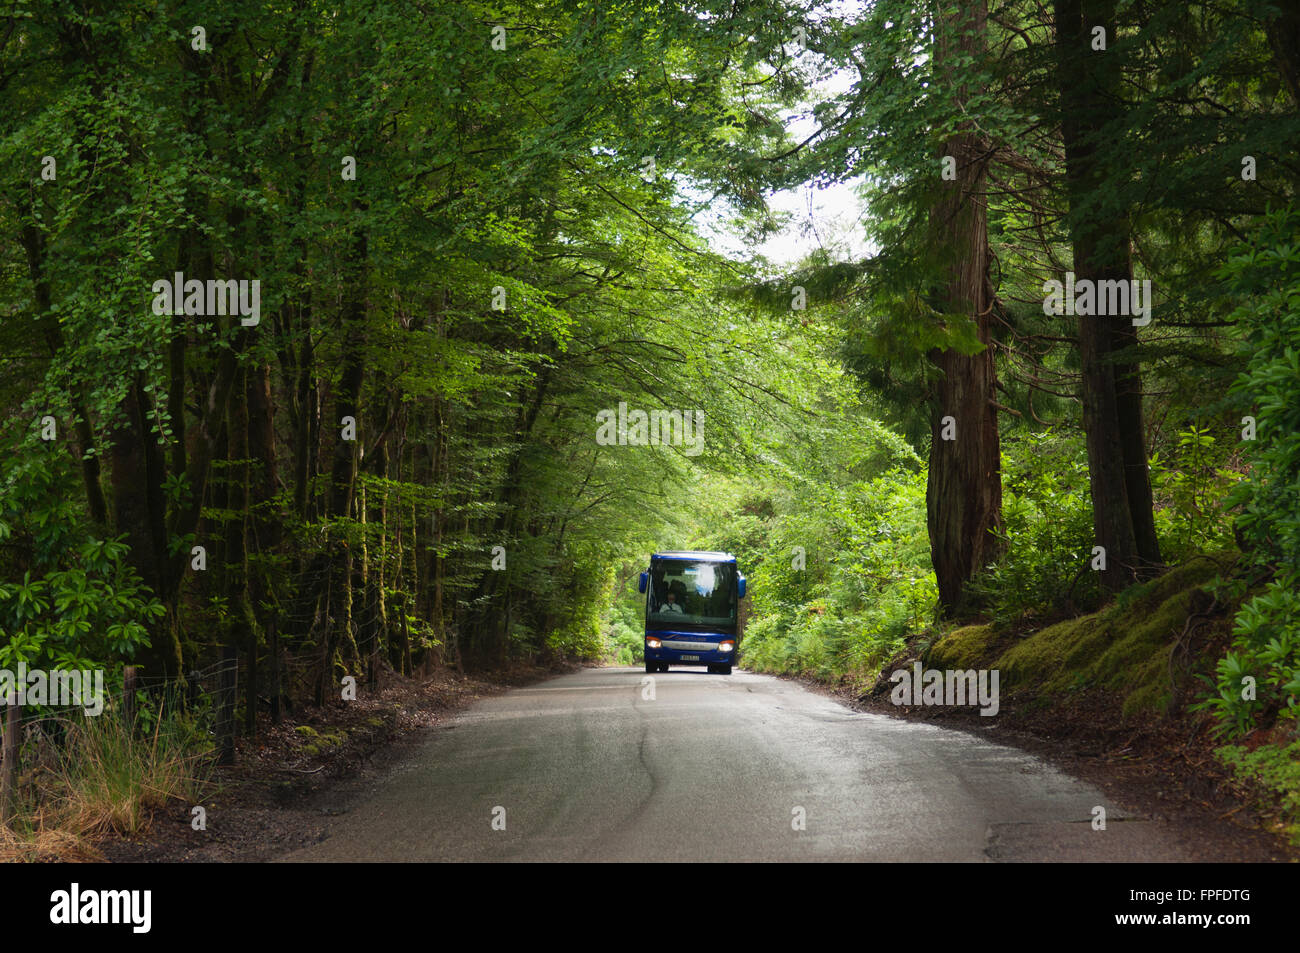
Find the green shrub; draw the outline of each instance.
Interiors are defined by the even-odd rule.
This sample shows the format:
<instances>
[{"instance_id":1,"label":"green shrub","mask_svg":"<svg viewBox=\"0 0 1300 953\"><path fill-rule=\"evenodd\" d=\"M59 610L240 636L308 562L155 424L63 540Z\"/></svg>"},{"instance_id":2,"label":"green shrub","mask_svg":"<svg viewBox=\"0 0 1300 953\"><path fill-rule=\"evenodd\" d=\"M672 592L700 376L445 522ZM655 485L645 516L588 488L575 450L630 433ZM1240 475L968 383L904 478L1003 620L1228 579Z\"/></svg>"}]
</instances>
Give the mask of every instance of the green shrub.
<instances>
[{"instance_id":1,"label":"green shrub","mask_svg":"<svg viewBox=\"0 0 1300 953\"><path fill-rule=\"evenodd\" d=\"M1015 436L1003 442L1003 553L997 561L986 568L970 585L971 600L986 607L999 623L1038 614L1046 607L1069 607L1086 612L1097 607L1101 595L1096 573L1087 571L1094 539L1085 447L1081 437L1064 435L1049 430Z\"/></svg>"},{"instance_id":2,"label":"green shrub","mask_svg":"<svg viewBox=\"0 0 1300 953\"><path fill-rule=\"evenodd\" d=\"M745 501L746 511L765 514L756 543L740 556L751 583L751 614L741 645L740 664L756 670L836 676L848 673L871 674L900 647L906 635L932 621L937 594L930 558L925 513L925 473L897 467L871 479L812 487L784 496L777 505L756 496Z\"/></svg>"},{"instance_id":3,"label":"green shrub","mask_svg":"<svg viewBox=\"0 0 1300 953\"><path fill-rule=\"evenodd\" d=\"M641 665L644 661L644 610L645 596L639 590L637 584L638 575L642 568L641 563L626 562L611 578L610 603L607 614L602 623L603 650L601 654L606 662L618 665Z\"/></svg>"},{"instance_id":4,"label":"green shrub","mask_svg":"<svg viewBox=\"0 0 1300 953\"><path fill-rule=\"evenodd\" d=\"M1275 801L1285 830L1294 845L1300 847L1300 740L1286 746L1265 744L1253 751L1240 746L1226 746L1216 750L1216 754L1238 780L1264 791L1266 800Z\"/></svg>"},{"instance_id":5,"label":"green shrub","mask_svg":"<svg viewBox=\"0 0 1300 953\"><path fill-rule=\"evenodd\" d=\"M1221 550L1233 543L1232 522L1225 498L1233 486L1241 481L1242 475L1224 465L1233 451L1227 442L1219 443L1207 427L1192 426L1179 431L1167 461L1154 453L1150 461L1153 491L1156 501L1156 518L1163 557L1170 563L1185 561L1200 552Z\"/></svg>"},{"instance_id":6,"label":"green shrub","mask_svg":"<svg viewBox=\"0 0 1300 953\"><path fill-rule=\"evenodd\" d=\"M0 462L0 577L0 629L0 667L14 669L19 662L46 670L112 668L112 663L130 659L137 648L148 645L147 620L160 617L164 610L127 563L128 545L120 539L105 539L88 526L74 501L77 495L65 467L53 465L43 449L24 446Z\"/></svg>"},{"instance_id":7,"label":"green shrub","mask_svg":"<svg viewBox=\"0 0 1300 953\"><path fill-rule=\"evenodd\" d=\"M1235 737L1255 728L1266 714L1282 711L1294 717L1300 694L1300 498L1300 244L1294 240L1300 229L1300 213L1293 209L1270 215L1249 242L1229 260L1221 272L1230 293L1244 300L1234 314L1242 330L1247 367L1232 389L1243 399L1243 411L1255 418L1256 440L1245 442L1253 466L1248 478L1234 488L1227 503L1241 508L1235 523L1245 555L1245 571L1265 579L1263 591L1243 603L1234 622L1232 648L1216 669L1212 693L1199 706L1217 714L1221 733Z\"/></svg>"}]
</instances>

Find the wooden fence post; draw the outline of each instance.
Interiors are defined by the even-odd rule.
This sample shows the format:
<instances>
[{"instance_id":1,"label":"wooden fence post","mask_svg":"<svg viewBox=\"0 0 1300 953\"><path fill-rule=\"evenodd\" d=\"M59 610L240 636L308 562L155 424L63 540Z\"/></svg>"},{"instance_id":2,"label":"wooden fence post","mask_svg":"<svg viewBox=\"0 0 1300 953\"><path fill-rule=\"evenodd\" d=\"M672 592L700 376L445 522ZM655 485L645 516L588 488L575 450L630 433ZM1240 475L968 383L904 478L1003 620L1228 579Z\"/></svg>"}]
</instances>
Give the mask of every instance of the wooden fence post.
<instances>
[{"instance_id":1,"label":"wooden fence post","mask_svg":"<svg viewBox=\"0 0 1300 953\"><path fill-rule=\"evenodd\" d=\"M7 707L3 736L2 750L0 755L3 759L0 769L0 826L8 826L14 814L14 804L17 792L19 739L19 729L22 713L22 706L15 700L11 700Z\"/></svg>"},{"instance_id":2,"label":"wooden fence post","mask_svg":"<svg viewBox=\"0 0 1300 953\"><path fill-rule=\"evenodd\" d=\"M136 666L124 666L124 718L128 730L134 730L136 722Z\"/></svg>"}]
</instances>

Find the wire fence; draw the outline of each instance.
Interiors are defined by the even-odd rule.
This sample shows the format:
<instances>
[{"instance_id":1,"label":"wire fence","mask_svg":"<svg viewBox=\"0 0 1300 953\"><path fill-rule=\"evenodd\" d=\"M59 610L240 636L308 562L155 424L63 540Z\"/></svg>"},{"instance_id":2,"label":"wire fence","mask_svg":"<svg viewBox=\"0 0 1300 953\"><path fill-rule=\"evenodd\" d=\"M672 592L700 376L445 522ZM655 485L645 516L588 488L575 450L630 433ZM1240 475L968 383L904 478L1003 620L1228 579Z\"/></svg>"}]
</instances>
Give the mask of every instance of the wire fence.
<instances>
[{"instance_id":1,"label":"wire fence","mask_svg":"<svg viewBox=\"0 0 1300 953\"><path fill-rule=\"evenodd\" d=\"M87 728L90 720L113 719L129 737L145 739L159 730L165 718L182 714L188 718L191 732L210 737L210 754L218 764L234 764L237 708L242 683L246 701L267 706L276 722L290 697L303 697L320 670L319 662L291 657L280 651L278 661L259 655L253 692L248 693L247 660L227 646L217 661L188 671L183 678L141 675L133 665L111 674L103 669L47 672L31 669L23 683L8 690L0 701L0 826L10 825L23 781L30 783L40 767L53 767L74 734Z\"/></svg>"},{"instance_id":2,"label":"wire fence","mask_svg":"<svg viewBox=\"0 0 1300 953\"><path fill-rule=\"evenodd\" d=\"M67 697L71 672L46 672L44 690L34 693L23 679L7 696L0 685L0 823L10 823L19 790L44 765L55 765L87 725L125 725L133 737L146 737L168 718L183 714L192 738L208 737L217 764L234 764L237 733L252 738L263 715L275 724L299 705L321 705L337 687L340 669L358 674L358 682L376 687L379 674L389 663L407 675L434 665L459 664L458 626L437 629L416 620L414 597L403 587L414 581L415 562L375 560L358 581L355 566L343 570L329 557L301 560L272 591L281 594L258 604L264 630L258 633L255 655L210 645L197 656L205 663L174 677L146 674L133 667L91 671L75 684L75 698ZM341 585L356 595L345 602L330 596ZM447 579L443 591L454 594L455 581ZM340 579L341 570L353 578Z\"/></svg>"}]
</instances>

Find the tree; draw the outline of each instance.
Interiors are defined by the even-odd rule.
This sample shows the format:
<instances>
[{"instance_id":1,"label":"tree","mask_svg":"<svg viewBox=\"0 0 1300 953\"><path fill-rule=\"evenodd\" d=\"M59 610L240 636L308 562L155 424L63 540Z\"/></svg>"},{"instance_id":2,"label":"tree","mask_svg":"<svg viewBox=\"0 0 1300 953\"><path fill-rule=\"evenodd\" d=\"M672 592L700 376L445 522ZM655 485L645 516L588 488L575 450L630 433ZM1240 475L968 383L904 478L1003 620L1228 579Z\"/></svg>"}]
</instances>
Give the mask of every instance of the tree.
<instances>
[{"instance_id":1,"label":"tree","mask_svg":"<svg viewBox=\"0 0 1300 953\"><path fill-rule=\"evenodd\" d=\"M946 264L948 276L937 309L973 322L981 348L973 355L953 347L933 349L928 356L940 372L933 404L927 494L927 519L940 602L949 611L959 606L965 584L997 555L1001 522L1000 446L995 388L997 383L991 335L992 289L989 279L989 253L986 218L985 165L991 152L978 134L973 119L960 120L941 146L939 163L952 163L954 176L934 207L930 222L938 259ZM936 23L933 72L953 87L957 105L963 109L974 91L968 87L965 65L984 57L985 4L975 2L946 13Z\"/></svg>"},{"instance_id":2,"label":"tree","mask_svg":"<svg viewBox=\"0 0 1300 953\"><path fill-rule=\"evenodd\" d=\"M1087 441L1096 544L1105 550L1104 584L1114 591L1147 574L1161 561L1155 526L1143 422L1141 380L1137 364L1124 356L1137 337L1129 315L1080 315L1078 327L1083 425ZM1070 230L1076 279L1100 287L1101 282L1121 282L1126 289L1132 280L1128 215L1105 200L1106 177L1096 158L1097 141L1106 136L1122 135L1124 124L1117 51L1096 48L1096 38L1117 36L1113 1L1060 0L1055 5L1061 123L1070 211Z\"/></svg>"}]
</instances>

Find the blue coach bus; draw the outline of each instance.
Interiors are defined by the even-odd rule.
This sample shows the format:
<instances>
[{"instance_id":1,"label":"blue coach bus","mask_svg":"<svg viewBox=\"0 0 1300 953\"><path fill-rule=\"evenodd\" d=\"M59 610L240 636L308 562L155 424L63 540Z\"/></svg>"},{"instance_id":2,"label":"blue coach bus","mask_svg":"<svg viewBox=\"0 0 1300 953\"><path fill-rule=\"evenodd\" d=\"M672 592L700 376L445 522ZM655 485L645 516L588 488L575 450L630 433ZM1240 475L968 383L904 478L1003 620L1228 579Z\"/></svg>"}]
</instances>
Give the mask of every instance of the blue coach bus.
<instances>
[{"instance_id":1,"label":"blue coach bus","mask_svg":"<svg viewBox=\"0 0 1300 953\"><path fill-rule=\"evenodd\" d=\"M727 675L731 673L738 642L738 600L745 596L746 584L744 576L739 573L734 555L720 552L685 551L652 554L649 571L640 573L639 589L646 594L645 635L645 666L647 672L667 672L669 665L707 666L708 672Z\"/></svg>"}]
</instances>

